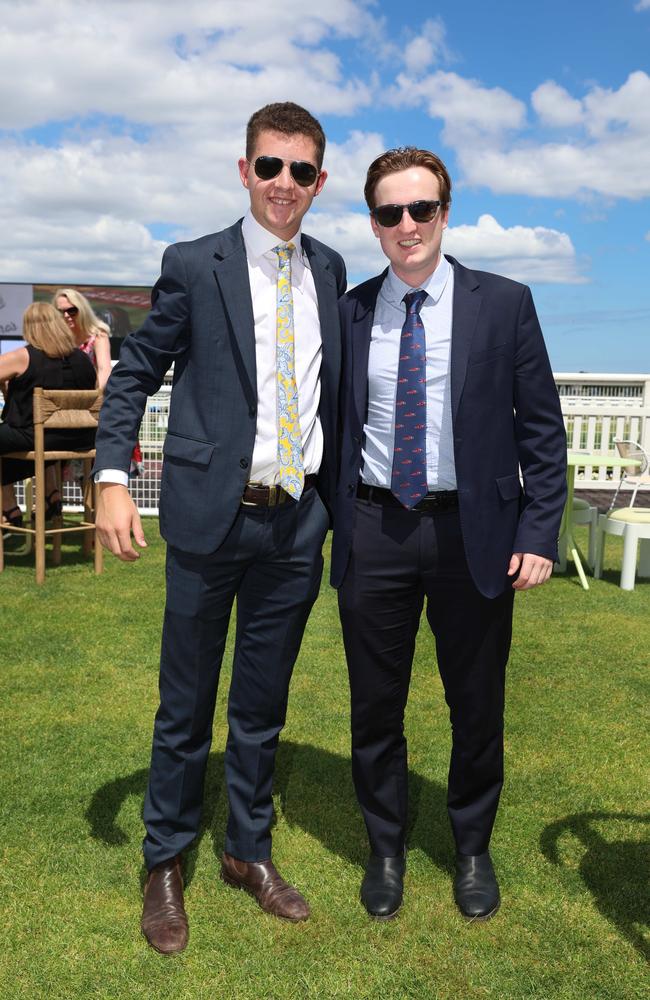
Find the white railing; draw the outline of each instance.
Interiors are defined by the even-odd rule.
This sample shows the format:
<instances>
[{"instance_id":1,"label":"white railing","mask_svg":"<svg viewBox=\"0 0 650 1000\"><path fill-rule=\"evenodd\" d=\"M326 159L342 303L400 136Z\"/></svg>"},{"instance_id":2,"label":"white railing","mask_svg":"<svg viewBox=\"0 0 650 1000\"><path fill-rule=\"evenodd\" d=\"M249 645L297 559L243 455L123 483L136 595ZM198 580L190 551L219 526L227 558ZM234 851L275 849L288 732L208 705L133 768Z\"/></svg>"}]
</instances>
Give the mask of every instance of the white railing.
<instances>
[{"instance_id":1,"label":"white railing","mask_svg":"<svg viewBox=\"0 0 650 1000\"><path fill-rule=\"evenodd\" d=\"M650 452L650 375L591 375L562 373L554 375L561 391L561 403L570 449L617 455L614 439L637 440ZM157 514L162 463L162 450L167 428L171 390L171 371L158 392L149 399L141 426L139 439L144 461L144 474L130 481L131 492L141 514ZM620 478L621 471L604 463L598 466L579 467L576 474L575 489L614 489ZM80 494L75 484L67 483L64 489L64 502L71 508L80 507ZM19 503L23 496L19 490Z\"/></svg>"}]
</instances>

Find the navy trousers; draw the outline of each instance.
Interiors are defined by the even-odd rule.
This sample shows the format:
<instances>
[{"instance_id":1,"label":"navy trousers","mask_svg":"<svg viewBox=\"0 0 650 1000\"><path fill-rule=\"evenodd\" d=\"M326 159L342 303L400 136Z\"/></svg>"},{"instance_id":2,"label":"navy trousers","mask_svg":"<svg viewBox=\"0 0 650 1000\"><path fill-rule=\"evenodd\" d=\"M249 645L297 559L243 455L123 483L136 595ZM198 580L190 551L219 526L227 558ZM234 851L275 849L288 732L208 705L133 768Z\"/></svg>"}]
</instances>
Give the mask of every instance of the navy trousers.
<instances>
[{"instance_id":1,"label":"navy trousers","mask_svg":"<svg viewBox=\"0 0 650 1000\"><path fill-rule=\"evenodd\" d=\"M285 720L290 679L310 610L318 594L322 571L322 546L328 526L328 514L315 488L305 491L299 503L291 501L273 508L242 507L228 536L218 550L207 556L194 556L169 547L167 555L167 593L160 668L160 705L155 718L150 776L144 809L145 835L143 850L148 869L185 849L197 836L201 816L205 770L212 737L212 725L219 675L233 602L236 596L236 637L228 709L229 730L225 755L225 771L229 805L225 851L244 861L262 861L271 856L272 782L277 743Z\"/></svg>"},{"instance_id":2,"label":"navy trousers","mask_svg":"<svg viewBox=\"0 0 650 1000\"><path fill-rule=\"evenodd\" d=\"M422 513L357 499L350 565L339 591L339 604L351 689L352 765L355 787L373 853L383 857L397 856L404 850L407 815L407 745L403 726L416 638L425 596L427 621L435 637L437 657L452 727L452 750L448 781L448 810L458 852L477 855L488 848L503 781L503 719L505 671L510 645L514 593L508 580L502 596L487 599L476 588L467 568L458 512Z\"/></svg>"}]
</instances>

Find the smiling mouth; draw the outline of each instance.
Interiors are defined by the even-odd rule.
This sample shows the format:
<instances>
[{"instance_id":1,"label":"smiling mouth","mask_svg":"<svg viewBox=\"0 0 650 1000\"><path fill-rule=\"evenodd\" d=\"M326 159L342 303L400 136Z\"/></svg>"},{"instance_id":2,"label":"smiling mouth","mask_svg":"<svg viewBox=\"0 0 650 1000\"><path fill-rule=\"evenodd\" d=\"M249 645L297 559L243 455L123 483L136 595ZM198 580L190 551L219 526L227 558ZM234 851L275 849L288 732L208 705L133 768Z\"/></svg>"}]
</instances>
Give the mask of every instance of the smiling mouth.
<instances>
[{"instance_id":1,"label":"smiling mouth","mask_svg":"<svg viewBox=\"0 0 650 1000\"><path fill-rule=\"evenodd\" d=\"M283 199L276 197L268 199L272 202L271 203L282 207L290 205L292 202L288 199Z\"/></svg>"},{"instance_id":2,"label":"smiling mouth","mask_svg":"<svg viewBox=\"0 0 650 1000\"><path fill-rule=\"evenodd\" d=\"M412 247L420 245L421 241L418 239L411 239L405 240L398 241L400 246L407 248L412 248Z\"/></svg>"}]
</instances>

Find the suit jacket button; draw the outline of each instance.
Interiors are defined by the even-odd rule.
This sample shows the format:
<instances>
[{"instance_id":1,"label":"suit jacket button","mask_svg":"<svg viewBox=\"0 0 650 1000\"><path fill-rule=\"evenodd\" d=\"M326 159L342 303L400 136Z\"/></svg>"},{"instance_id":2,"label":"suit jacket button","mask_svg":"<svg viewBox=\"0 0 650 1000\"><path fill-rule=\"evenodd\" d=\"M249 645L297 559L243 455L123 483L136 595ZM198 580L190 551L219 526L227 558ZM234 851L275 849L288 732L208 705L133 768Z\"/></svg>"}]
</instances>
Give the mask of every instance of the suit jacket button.
<instances>
[{"instance_id":1,"label":"suit jacket button","mask_svg":"<svg viewBox=\"0 0 650 1000\"><path fill-rule=\"evenodd\" d=\"M249 409L249 415L251 418L256 416L256 412L255 408L251 407Z\"/></svg>"},{"instance_id":2,"label":"suit jacket button","mask_svg":"<svg viewBox=\"0 0 650 1000\"><path fill-rule=\"evenodd\" d=\"M249 463L247 458L241 458L239 463L241 468L244 469L248 468Z\"/></svg>"}]
</instances>

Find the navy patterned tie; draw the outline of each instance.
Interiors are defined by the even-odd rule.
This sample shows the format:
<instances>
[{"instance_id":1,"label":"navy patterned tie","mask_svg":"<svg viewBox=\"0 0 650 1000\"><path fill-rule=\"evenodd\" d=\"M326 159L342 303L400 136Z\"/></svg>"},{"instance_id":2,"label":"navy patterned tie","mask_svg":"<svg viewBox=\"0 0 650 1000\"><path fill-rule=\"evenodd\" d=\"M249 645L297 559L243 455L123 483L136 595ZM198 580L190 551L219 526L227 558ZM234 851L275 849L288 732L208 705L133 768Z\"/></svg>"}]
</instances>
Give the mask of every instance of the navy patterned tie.
<instances>
[{"instance_id":1,"label":"navy patterned tie","mask_svg":"<svg viewBox=\"0 0 650 1000\"><path fill-rule=\"evenodd\" d=\"M426 340L424 328L419 313L428 292L420 289L405 295L406 316L401 335L397 383L395 433L391 491L404 506L410 510L427 492L426 440Z\"/></svg>"}]
</instances>

